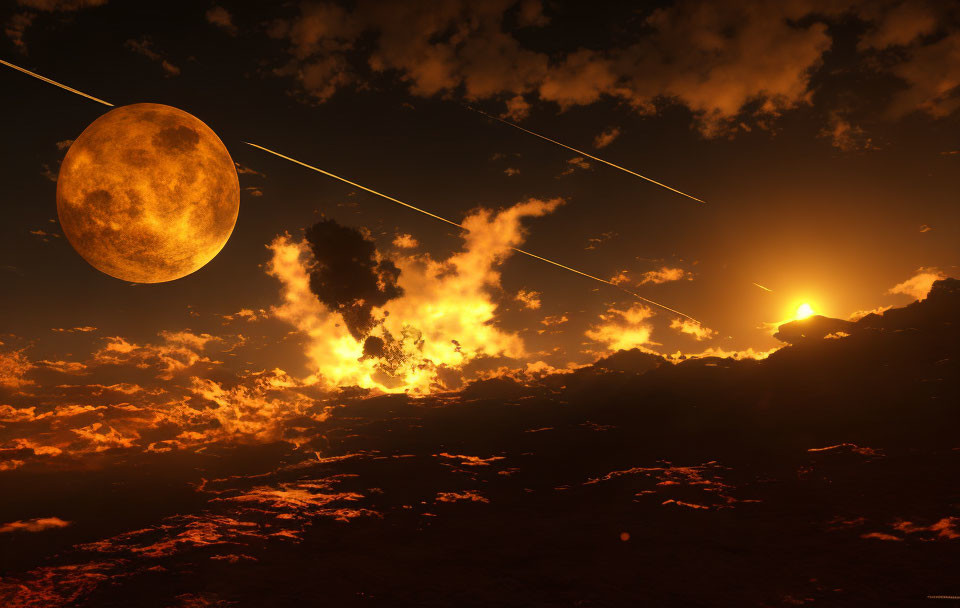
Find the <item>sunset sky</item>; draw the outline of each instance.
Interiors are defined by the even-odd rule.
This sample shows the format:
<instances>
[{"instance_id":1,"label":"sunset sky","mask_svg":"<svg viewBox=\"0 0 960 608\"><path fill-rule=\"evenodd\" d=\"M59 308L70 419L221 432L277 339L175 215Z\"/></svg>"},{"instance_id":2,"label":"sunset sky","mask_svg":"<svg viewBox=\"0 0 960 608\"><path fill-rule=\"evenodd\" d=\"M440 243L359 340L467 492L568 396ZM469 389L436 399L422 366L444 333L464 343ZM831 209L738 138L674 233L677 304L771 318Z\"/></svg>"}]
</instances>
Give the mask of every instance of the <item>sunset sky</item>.
<instances>
[{"instance_id":1,"label":"sunset sky","mask_svg":"<svg viewBox=\"0 0 960 608\"><path fill-rule=\"evenodd\" d=\"M460 370L584 364L620 348L640 346L662 353L764 352L778 345L770 325L792 319L800 303L835 318L915 300L935 276L956 276L960 255L960 143L956 136L960 118L960 25L956 11L941 3L858 2L660 3L593 6L550 2L297 3L255 10L192 2L155 5L87 1L21 0L3 9L2 58L117 105L146 102L169 104L198 116L220 136L239 168L241 208L234 234L217 258L192 275L167 283L134 286L96 271L64 241L57 222L55 174L70 143L107 108L9 69L2 70L6 193L0 232L4 292L0 299L2 374L12 386L128 381L126 368L163 377L163 352L179 352L168 373L224 381L276 368L309 385L345 362L329 358L344 329L296 279L309 266L302 231L324 217L369 235L382 258L397 261L405 296L385 305L394 335L407 323L424 333L427 354ZM472 246L457 229L242 144L252 141L458 222L472 216ZM702 198L701 204L467 110L468 104ZM617 289L508 251L513 245L615 283L702 321L695 333L684 333L678 315L651 308ZM920 274L919 286L890 290ZM433 377L396 388L429 387ZM351 384L355 369L333 384Z\"/></svg>"},{"instance_id":2,"label":"sunset sky","mask_svg":"<svg viewBox=\"0 0 960 608\"><path fill-rule=\"evenodd\" d=\"M960 551L960 135L960 3L935 0L683 0L644 2L569 0L350 0L230 1L10 0L0 4L0 115L4 192L0 208L0 605L6 608L381 606L930 606L930 599L960 599Z\"/></svg>"}]
</instances>

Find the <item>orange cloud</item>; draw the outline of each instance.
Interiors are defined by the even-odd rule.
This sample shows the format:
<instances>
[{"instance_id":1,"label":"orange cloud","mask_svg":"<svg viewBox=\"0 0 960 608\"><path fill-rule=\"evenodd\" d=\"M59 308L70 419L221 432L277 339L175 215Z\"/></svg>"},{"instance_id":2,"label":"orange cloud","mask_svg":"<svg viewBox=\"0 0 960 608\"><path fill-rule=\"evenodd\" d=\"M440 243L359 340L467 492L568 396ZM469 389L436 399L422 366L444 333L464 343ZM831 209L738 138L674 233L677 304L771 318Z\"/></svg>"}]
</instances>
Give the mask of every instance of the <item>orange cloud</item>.
<instances>
[{"instance_id":1,"label":"orange cloud","mask_svg":"<svg viewBox=\"0 0 960 608\"><path fill-rule=\"evenodd\" d=\"M234 25L231 14L224 8L218 5L215 5L208 10L205 15L208 22L222 28L232 35L236 35L237 31L237 27Z\"/></svg>"},{"instance_id":2,"label":"orange cloud","mask_svg":"<svg viewBox=\"0 0 960 608\"><path fill-rule=\"evenodd\" d=\"M900 294L907 295L915 299L920 300L925 299L935 281L946 278L946 275L936 268L919 268L914 276L890 288L887 293L890 294Z\"/></svg>"},{"instance_id":3,"label":"orange cloud","mask_svg":"<svg viewBox=\"0 0 960 608\"><path fill-rule=\"evenodd\" d=\"M436 502L447 502L451 503L458 502L471 502L490 503L489 499L481 495L478 491L472 490L467 490L462 492L439 492L436 497Z\"/></svg>"},{"instance_id":4,"label":"orange cloud","mask_svg":"<svg viewBox=\"0 0 960 608\"><path fill-rule=\"evenodd\" d=\"M561 175L569 175L573 173L578 169L584 170L588 170L592 167L591 163L581 156L571 158L567 162L567 166L561 173Z\"/></svg>"},{"instance_id":5,"label":"orange cloud","mask_svg":"<svg viewBox=\"0 0 960 608\"><path fill-rule=\"evenodd\" d=\"M689 279L692 278L687 272L680 268L671 268L664 266L660 270L645 272L639 284L653 283L658 284L668 282L681 280L685 278Z\"/></svg>"},{"instance_id":6,"label":"orange cloud","mask_svg":"<svg viewBox=\"0 0 960 608\"><path fill-rule=\"evenodd\" d=\"M629 271L623 270L611 277L610 281L616 285L633 284L637 285L658 284L686 279L691 281L694 276L681 268L664 266L657 270L648 271L642 274L638 280L633 279Z\"/></svg>"},{"instance_id":7,"label":"orange cloud","mask_svg":"<svg viewBox=\"0 0 960 608\"><path fill-rule=\"evenodd\" d=\"M940 540L953 540L960 539L960 517L944 517L929 526L923 526L907 521L899 521L893 527L899 531L908 534L913 534L925 532L934 532Z\"/></svg>"},{"instance_id":8,"label":"orange cloud","mask_svg":"<svg viewBox=\"0 0 960 608\"><path fill-rule=\"evenodd\" d=\"M326 420L330 408L322 401L323 393L277 369L267 372L236 372L226 381L193 377L183 386L160 379L156 388L134 384L73 384L50 387L40 406L20 407L0 404L0 421L5 431L0 440L0 450L18 452L13 467L22 466L25 461L53 457L71 457L120 449L165 452L218 442L226 444L271 441L285 441L295 446L310 442L304 435L312 426ZM120 364L136 366L137 358Z\"/></svg>"},{"instance_id":9,"label":"orange cloud","mask_svg":"<svg viewBox=\"0 0 960 608\"><path fill-rule=\"evenodd\" d=\"M141 345L129 342L121 337L109 337L106 344L94 353L93 360L96 364L105 365L131 364L139 368L157 368L160 372L159 378L170 379L175 374L202 363L212 364L217 363L201 353L211 341L218 341L222 339L208 334L194 334L188 331L171 332L163 331L159 334L163 341L158 344L147 344Z\"/></svg>"},{"instance_id":10,"label":"orange cloud","mask_svg":"<svg viewBox=\"0 0 960 608\"><path fill-rule=\"evenodd\" d=\"M516 95L506 101L506 111L501 114L500 117L501 118L513 121L519 121L525 118L530 113L530 104L526 101L522 95Z\"/></svg>"},{"instance_id":11,"label":"orange cloud","mask_svg":"<svg viewBox=\"0 0 960 608\"><path fill-rule=\"evenodd\" d=\"M224 324L236 320L242 320L248 322L252 322L268 318L270 316L265 309L253 310L244 308L235 313L227 315L221 315L225 322Z\"/></svg>"},{"instance_id":12,"label":"orange cloud","mask_svg":"<svg viewBox=\"0 0 960 608\"><path fill-rule=\"evenodd\" d=\"M261 178L266 178L265 174L261 172L241 164L242 163L235 162L236 169L239 175L252 175Z\"/></svg>"},{"instance_id":13,"label":"orange cloud","mask_svg":"<svg viewBox=\"0 0 960 608\"><path fill-rule=\"evenodd\" d=\"M622 285L630 283L631 281L628 270L621 270L617 274L610 278L610 282L616 285Z\"/></svg>"},{"instance_id":14,"label":"orange cloud","mask_svg":"<svg viewBox=\"0 0 960 608\"><path fill-rule=\"evenodd\" d=\"M4 422L8 423L15 422L20 422L34 420L36 417L35 406L19 409L9 405L0 405L0 422Z\"/></svg>"},{"instance_id":15,"label":"orange cloud","mask_svg":"<svg viewBox=\"0 0 960 608\"><path fill-rule=\"evenodd\" d=\"M601 52L583 48L554 56L527 48L504 26L510 14L522 28L546 25L541 2L526 0L517 14L512 0L469 3L458 0L417 0L399 3L357 2L351 11L328 3L302 3L299 16L277 22L269 33L287 42L291 61L277 72L295 77L304 90L320 101L328 100L339 88L359 83L365 71L396 73L414 95L428 97L440 94L462 94L468 100L506 100L505 118L517 121L528 115L532 99L557 103L561 109L593 103L605 97L621 100L645 115L668 103L682 104L693 112L704 136L721 135L749 105L757 119L774 117L787 110L810 102L809 77L831 45L823 14L843 12L808 3L757 3L748 7L693 0L653 11L643 24L644 32L634 44Z\"/></svg>"},{"instance_id":16,"label":"orange cloud","mask_svg":"<svg viewBox=\"0 0 960 608\"><path fill-rule=\"evenodd\" d=\"M26 374L32 370L36 366L24 355L22 350L17 350L4 353L0 351L0 386L16 389L26 385L33 383L25 378Z\"/></svg>"},{"instance_id":17,"label":"orange cloud","mask_svg":"<svg viewBox=\"0 0 960 608\"><path fill-rule=\"evenodd\" d=\"M392 241L394 246L403 249L410 249L418 247L419 245L418 241L410 234L400 234Z\"/></svg>"},{"instance_id":18,"label":"orange cloud","mask_svg":"<svg viewBox=\"0 0 960 608\"><path fill-rule=\"evenodd\" d=\"M594 250L604 243L619 235L613 231L609 231L600 234L599 236L593 237L589 237L587 246L585 248L586 251Z\"/></svg>"},{"instance_id":19,"label":"orange cloud","mask_svg":"<svg viewBox=\"0 0 960 608\"><path fill-rule=\"evenodd\" d=\"M612 127L605 130L596 136L593 143L594 147L598 149L601 149L607 146L619 137L621 133L621 129L618 127Z\"/></svg>"},{"instance_id":20,"label":"orange cloud","mask_svg":"<svg viewBox=\"0 0 960 608\"><path fill-rule=\"evenodd\" d=\"M652 310L640 304L635 304L625 309L609 308L606 314L600 314L600 321L585 332L586 337L605 346L606 351L615 351L641 347L648 344L655 345L650 339L652 327L644 322L653 316Z\"/></svg>"},{"instance_id":21,"label":"orange cloud","mask_svg":"<svg viewBox=\"0 0 960 608\"><path fill-rule=\"evenodd\" d=\"M937 118L944 117L954 112L960 105L960 99L955 94L956 87L960 84L960 31L955 31L934 43L914 49L907 58L892 68L892 72L907 84L907 88L899 93L894 99L891 109L892 115L899 116L918 110Z\"/></svg>"},{"instance_id":22,"label":"orange cloud","mask_svg":"<svg viewBox=\"0 0 960 608\"><path fill-rule=\"evenodd\" d=\"M374 309L375 327L364 340L350 335L340 314L324 307L310 289L310 253L304 242L295 242L288 236L278 237L269 247L274 252L267 271L281 282L282 303L273 310L275 316L293 325L308 338L305 353L315 374L310 380L329 387L352 385L392 392L428 392L439 383L438 369L458 371L478 357L498 357L523 358L526 354L522 338L495 325L496 305L490 291L500 289L499 267L525 238L521 220L546 214L562 203L562 199L543 200L529 199L496 213L483 208L464 218L463 249L442 261L429 256L396 252L390 259L400 270L398 282L404 294ZM371 337L382 352L368 352Z\"/></svg>"},{"instance_id":23,"label":"orange cloud","mask_svg":"<svg viewBox=\"0 0 960 608\"><path fill-rule=\"evenodd\" d=\"M60 448L24 438L17 438L4 445L5 448L12 449L24 449L32 451L34 455L55 456L59 455L63 452Z\"/></svg>"},{"instance_id":24,"label":"orange cloud","mask_svg":"<svg viewBox=\"0 0 960 608\"><path fill-rule=\"evenodd\" d=\"M908 45L920 37L931 33L937 29L939 16L932 6L925 3L913 2L903 2L892 6L884 12L877 6L866 5L860 8L861 15L873 22L873 26L864 35L858 43L858 50L883 50L891 47Z\"/></svg>"},{"instance_id":25,"label":"orange cloud","mask_svg":"<svg viewBox=\"0 0 960 608\"><path fill-rule=\"evenodd\" d=\"M698 341L706 340L716 336L717 332L694 321L687 319L676 318L671 321L670 328L675 329L681 332L692 336Z\"/></svg>"},{"instance_id":26,"label":"orange cloud","mask_svg":"<svg viewBox=\"0 0 960 608\"><path fill-rule=\"evenodd\" d=\"M272 372L254 374L248 381L229 387L212 380L193 377L190 391L203 401L214 404L216 408L197 410L185 403L176 407L176 414L187 419L201 417L215 423L201 432L189 431L179 435L178 440L184 444L205 443L215 441L238 442L287 440L295 445L299 443L296 434L290 435L288 427L292 420L301 420L301 425L310 420L317 422L325 420L329 415L329 410L312 397L302 393L305 383L292 377L281 369Z\"/></svg>"},{"instance_id":27,"label":"orange cloud","mask_svg":"<svg viewBox=\"0 0 960 608\"><path fill-rule=\"evenodd\" d=\"M542 324L548 327L555 327L567 323L570 319L564 314L562 315L549 315L545 317L541 320L541 324Z\"/></svg>"},{"instance_id":28,"label":"orange cloud","mask_svg":"<svg viewBox=\"0 0 960 608\"><path fill-rule=\"evenodd\" d=\"M777 346L765 351L754 350L752 347L744 350L728 350L717 347L711 347L697 353L685 353L678 351L672 354L663 356L672 363L678 363L688 359L698 359L715 357L719 358L739 360L748 359L760 360L765 359L775 352L781 349L783 346Z\"/></svg>"},{"instance_id":29,"label":"orange cloud","mask_svg":"<svg viewBox=\"0 0 960 608\"><path fill-rule=\"evenodd\" d=\"M874 309L868 310L859 310L852 313L847 317L847 320L855 322L871 314L882 315L887 310L892 309L892 304L887 306L880 306Z\"/></svg>"},{"instance_id":30,"label":"orange cloud","mask_svg":"<svg viewBox=\"0 0 960 608\"><path fill-rule=\"evenodd\" d=\"M42 367L57 372L65 374L82 374L88 370L88 365L82 362L75 361L49 360L41 360L36 362L37 367Z\"/></svg>"},{"instance_id":31,"label":"orange cloud","mask_svg":"<svg viewBox=\"0 0 960 608\"><path fill-rule=\"evenodd\" d=\"M37 532L49 529L63 528L69 526L71 522L55 517L43 517L41 518L35 518L27 520L20 520L4 524L0 524L0 533L6 533L18 531Z\"/></svg>"},{"instance_id":32,"label":"orange cloud","mask_svg":"<svg viewBox=\"0 0 960 608\"><path fill-rule=\"evenodd\" d=\"M139 436L135 431L129 435L125 435L116 429L101 422L97 422L88 426L79 428L73 430L74 433L89 446L92 451L99 452L115 448L129 448L134 446Z\"/></svg>"},{"instance_id":33,"label":"orange cloud","mask_svg":"<svg viewBox=\"0 0 960 608\"><path fill-rule=\"evenodd\" d=\"M832 113L829 127L822 130L819 136L829 138L834 147L844 152L849 152L878 149L863 129L841 117L836 113Z\"/></svg>"},{"instance_id":34,"label":"orange cloud","mask_svg":"<svg viewBox=\"0 0 960 608\"><path fill-rule=\"evenodd\" d=\"M514 298L521 303L527 309L539 309L541 306L541 294L538 292L530 290L520 289Z\"/></svg>"}]
</instances>

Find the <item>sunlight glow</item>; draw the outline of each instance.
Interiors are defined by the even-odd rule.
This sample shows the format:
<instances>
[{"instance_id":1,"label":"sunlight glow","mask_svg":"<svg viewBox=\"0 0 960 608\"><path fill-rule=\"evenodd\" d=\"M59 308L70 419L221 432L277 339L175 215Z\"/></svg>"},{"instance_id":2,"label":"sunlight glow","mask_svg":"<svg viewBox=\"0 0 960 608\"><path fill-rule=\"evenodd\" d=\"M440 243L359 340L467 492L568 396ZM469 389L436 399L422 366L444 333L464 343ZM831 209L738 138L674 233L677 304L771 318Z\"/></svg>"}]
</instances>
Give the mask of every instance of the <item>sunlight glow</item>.
<instances>
[{"instance_id":1,"label":"sunlight glow","mask_svg":"<svg viewBox=\"0 0 960 608\"><path fill-rule=\"evenodd\" d=\"M807 318L815 314L815 311L809 303L803 303L797 308L796 315L796 319L799 320Z\"/></svg>"}]
</instances>

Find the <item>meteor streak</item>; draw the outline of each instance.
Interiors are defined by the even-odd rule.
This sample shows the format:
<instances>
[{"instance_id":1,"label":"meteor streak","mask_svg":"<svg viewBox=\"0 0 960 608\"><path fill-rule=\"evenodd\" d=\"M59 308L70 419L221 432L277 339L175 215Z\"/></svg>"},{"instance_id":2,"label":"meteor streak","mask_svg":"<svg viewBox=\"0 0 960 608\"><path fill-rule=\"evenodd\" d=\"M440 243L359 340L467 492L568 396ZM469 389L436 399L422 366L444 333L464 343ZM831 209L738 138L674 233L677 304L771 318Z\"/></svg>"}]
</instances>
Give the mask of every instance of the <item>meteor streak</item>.
<instances>
[{"instance_id":1,"label":"meteor streak","mask_svg":"<svg viewBox=\"0 0 960 608\"><path fill-rule=\"evenodd\" d=\"M242 142L255 148L345 183L463 230L463 225L349 180L298 160L250 142ZM699 321L684 313L639 295L609 281L524 250L511 248L517 252L591 279L614 287L644 302L681 316L700 325ZM114 107L112 104L0 59L0 63L28 75L107 106ZM596 160L630 173L658 185L698 201L702 201L638 174L560 143L553 142ZM523 128L495 117L490 117L525 131ZM552 141L544 137L528 131L538 137ZM478 110L474 110L482 114L486 114Z\"/></svg>"},{"instance_id":2,"label":"meteor streak","mask_svg":"<svg viewBox=\"0 0 960 608\"><path fill-rule=\"evenodd\" d=\"M393 202L463 230L463 225L377 191L324 170L251 142L242 142L260 150L355 187ZM679 315L700 325L699 321L684 313L651 300L624 288L608 280L603 279L530 252L516 248L510 248L515 252L519 253L616 288L646 303Z\"/></svg>"},{"instance_id":3,"label":"meteor streak","mask_svg":"<svg viewBox=\"0 0 960 608\"><path fill-rule=\"evenodd\" d=\"M607 165L642 179L678 194L698 202L705 204L705 201L685 193L662 183L623 167L562 143L553 139L529 130L521 126L492 115L470 106L465 106L466 108L492 119L544 140L560 146L596 161Z\"/></svg>"},{"instance_id":4,"label":"meteor streak","mask_svg":"<svg viewBox=\"0 0 960 608\"><path fill-rule=\"evenodd\" d=\"M761 289L768 292L773 292L773 290L766 287L757 283L753 282L752 284Z\"/></svg>"},{"instance_id":5,"label":"meteor streak","mask_svg":"<svg viewBox=\"0 0 960 608\"><path fill-rule=\"evenodd\" d=\"M114 107L113 104L97 98L45 77L15 65L0 59L0 63L11 68L38 79L89 99L110 107Z\"/></svg>"}]
</instances>

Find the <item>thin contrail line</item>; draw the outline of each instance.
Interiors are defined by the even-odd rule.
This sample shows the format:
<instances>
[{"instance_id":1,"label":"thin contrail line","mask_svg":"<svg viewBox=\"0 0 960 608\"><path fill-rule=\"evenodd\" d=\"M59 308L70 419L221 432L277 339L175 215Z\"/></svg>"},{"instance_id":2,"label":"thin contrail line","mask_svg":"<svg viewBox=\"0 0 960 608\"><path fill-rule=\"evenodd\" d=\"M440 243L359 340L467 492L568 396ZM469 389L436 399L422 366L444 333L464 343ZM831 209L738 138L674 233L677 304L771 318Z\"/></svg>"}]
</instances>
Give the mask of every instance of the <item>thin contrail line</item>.
<instances>
[{"instance_id":1,"label":"thin contrail line","mask_svg":"<svg viewBox=\"0 0 960 608\"><path fill-rule=\"evenodd\" d=\"M604 164L620 170L671 191L698 202L705 204L705 201L685 193L667 185L623 167L570 146L545 136L529 130L521 126L485 112L476 108L469 106L464 107L492 119L544 140L550 142Z\"/></svg>"},{"instance_id":2,"label":"thin contrail line","mask_svg":"<svg viewBox=\"0 0 960 608\"><path fill-rule=\"evenodd\" d=\"M251 146L358 188L419 212L433 218L464 230L462 225L425 210L313 166L251 142L242 142ZM608 285L612 286L642 301L682 316L699 324L700 322L686 314L639 295L609 281L589 274L527 251L516 248L510 248L517 252ZM0 59L0 63L43 81L110 107L115 107L110 103L87 94L30 71ZM648 178L635 174L647 180L679 193L684 194ZM595 159L628 172L634 173L600 159Z\"/></svg>"},{"instance_id":3,"label":"thin contrail line","mask_svg":"<svg viewBox=\"0 0 960 608\"><path fill-rule=\"evenodd\" d=\"M773 292L773 290L766 287L757 283L753 282L752 284L763 290L767 291L768 292Z\"/></svg>"},{"instance_id":4,"label":"thin contrail line","mask_svg":"<svg viewBox=\"0 0 960 608\"><path fill-rule=\"evenodd\" d=\"M242 142L246 144L301 166L391 201L463 230L466 230L461 224L435 214L377 191L324 170L251 142ZM639 295L620 286L608 280L603 279L552 260L518 248L510 248L514 251L616 288L642 301L679 315L700 324L698 320L684 313Z\"/></svg>"},{"instance_id":5,"label":"thin contrail line","mask_svg":"<svg viewBox=\"0 0 960 608\"><path fill-rule=\"evenodd\" d=\"M113 104L92 96L50 79L0 59L0 63L28 75L71 92L87 98L107 106L114 107Z\"/></svg>"}]
</instances>

